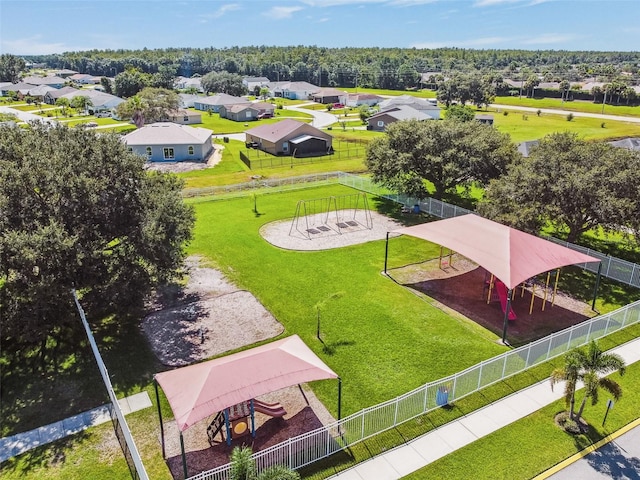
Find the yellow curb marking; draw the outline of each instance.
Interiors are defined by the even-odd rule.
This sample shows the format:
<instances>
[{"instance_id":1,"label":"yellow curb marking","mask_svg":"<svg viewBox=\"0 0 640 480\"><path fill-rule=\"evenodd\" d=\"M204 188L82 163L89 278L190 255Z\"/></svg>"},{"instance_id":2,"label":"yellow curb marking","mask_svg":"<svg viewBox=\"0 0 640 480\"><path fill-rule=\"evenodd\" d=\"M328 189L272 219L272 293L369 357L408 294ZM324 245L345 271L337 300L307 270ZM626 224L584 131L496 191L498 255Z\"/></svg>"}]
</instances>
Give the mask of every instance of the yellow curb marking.
<instances>
[{"instance_id":1,"label":"yellow curb marking","mask_svg":"<svg viewBox=\"0 0 640 480\"><path fill-rule=\"evenodd\" d=\"M600 440L552 467L544 472L533 478L532 480L543 480L558 472L563 469L604 445L612 441L632 429L640 425L640 417L634 421L626 425L617 431L612 433Z\"/></svg>"}]
</instances>

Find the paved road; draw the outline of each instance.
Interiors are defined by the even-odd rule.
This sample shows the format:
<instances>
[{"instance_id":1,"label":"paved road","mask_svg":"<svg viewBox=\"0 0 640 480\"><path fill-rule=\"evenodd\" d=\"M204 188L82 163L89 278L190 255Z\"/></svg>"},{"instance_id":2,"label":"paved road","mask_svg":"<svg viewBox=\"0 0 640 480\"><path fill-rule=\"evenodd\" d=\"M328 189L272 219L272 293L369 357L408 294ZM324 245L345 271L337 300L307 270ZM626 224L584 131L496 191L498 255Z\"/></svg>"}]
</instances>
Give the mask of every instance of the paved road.
<instances>
[{"instance_id":1,"label":"paved road","mask_svg":"<svg viewBox=\"0 0 640 480\"><path fill-rule=\"evenodd\" d=\"M291 106L284 107L288 110L297 111L313 115L313 120L311 123L311 125L317 128L323 128L333 124L338 121L338 117L335 115L325 111L306 109L301 107L306 104ZM314 105L316 104L311 102L310 105Z\"/></svg>"},{"instance_id":2,"label":"paved road","mask_svg":"<svg viewBox=\"0 0 640 480\"><path fill-rule=\"evenodd\" d=\"M15 115L20 121L28 122L31 121L42 121L52 123L56 121L51 118L39 116L29 112L24 112L20 110L13 108L5 106L0 106L0 113L6 113Z\"/></svg>"},{"instance_id":3,"label":"paved road","mask_svg":"<svg viewBox=\"0 0 640 480\"><path fill-rule=\"evenodd\" d=\"M640 117L630 117L626 116L602 114L564 110L544 108L538 109L539 108L509 105L495 104L490 104L490 107L503 110L515 110L535 113L539 110L543 113L549 114L568 115L570 112L575 117L583 117L594 118L603 120L622 121L633 123L640 123Z\"/></svg>"},{"instance_id":4,"label":"paved road","mask_svg":"<svg viewBox=\"0 0 640 480\"><path fill-rule=\"evenodd\" d=\"M605 479L626 480L640 480L640 425L577 461L548 478L552 480L601 480Z\"/></svg>"}]
</instances>

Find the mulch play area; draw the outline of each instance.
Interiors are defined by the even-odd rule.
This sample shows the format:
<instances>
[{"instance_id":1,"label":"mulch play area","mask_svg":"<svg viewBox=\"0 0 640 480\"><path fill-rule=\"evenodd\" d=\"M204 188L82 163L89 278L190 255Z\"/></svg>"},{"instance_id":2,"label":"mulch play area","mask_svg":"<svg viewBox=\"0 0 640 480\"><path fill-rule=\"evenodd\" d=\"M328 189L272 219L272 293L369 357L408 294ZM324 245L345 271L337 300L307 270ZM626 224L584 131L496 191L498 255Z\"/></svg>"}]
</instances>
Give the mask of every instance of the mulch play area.
<instances>
[{"instance_id":1,"label":"mulch play area","mask_svg":"<svg viewBox=\"0 0 640 480\"><path fill-rule=\"evenodd\" d=\"M458 255L454 255L451 267L446 263L439 269L439 258L388 271L389 276L399 283L420 293L427 295L446 308L453 310L500 336L503 328L504 315L499 302L487 303L487 291L485 286L486 270L469 260ZM512 344L527 343L581 322L596 315L587 304L558 291L553 307L551 303L551 292L548 293L544 311L542 309L544 291L537 285L533 311L529 314L531 299L531 288L527 287L522 295L521 287L517 289L511 306L518 319L509 321L507 337Z\"/></svg>"}]
</instances>

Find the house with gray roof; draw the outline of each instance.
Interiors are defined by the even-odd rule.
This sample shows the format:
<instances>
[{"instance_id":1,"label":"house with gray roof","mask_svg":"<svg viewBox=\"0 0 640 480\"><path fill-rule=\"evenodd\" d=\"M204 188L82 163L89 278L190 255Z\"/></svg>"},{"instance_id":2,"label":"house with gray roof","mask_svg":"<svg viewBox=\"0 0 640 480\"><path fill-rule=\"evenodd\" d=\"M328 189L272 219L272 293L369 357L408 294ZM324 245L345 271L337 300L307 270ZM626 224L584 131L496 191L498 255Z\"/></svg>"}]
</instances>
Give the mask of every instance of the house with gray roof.
<instances>
[{"instance_id":1,"label":"house with gray roof","mask_svg":"<svg viewBox=\"0 0 640 480\"><path fill-rule=\"evenodd\" d=\"M57 76L49 76L45 77L35 76L30 76L23 79L23 82L38 86L41 85L46 85L55 88L62 88L66 81L65 79Z\"/></svg>"},{"instance_id":2,"label":"house with gray roof","mask_svg":"<svg viewBox=\"0 0 640 480\"><path fill-rule=\"evenodd\" d=\"M91 100L91 104L88 108L89 114L95 114L99 112L112 112L117 106L125 101L124 99L107 93L90 89L79 89L64 95L60 98L68 98L70 101L77 96L86 96Z\"/></svg>"},{"instance_id":3,"label":"house with gray roof","mask_svg":"<svg viewBox=\"0 0 640 480\"><path fill-rule=\"evenodd\" d=\"M415 120L424 121L434 119L430 115L406 105L400 105L377 113L368 118L367 130L380 131L385 131L388 125L403 120Z\"/></svg>"},{"instance_id":4,"label":"house with gray roof","mask_svg":"<svg viewBox=\"0 0 640 480\"><path fill-rule=\"evenodd\" d=\"M428 100L408 95L400 95L402 96L393 97L382 101L379 105L381 111L388 110L400 106L410 107L423 113L434 119L440 119L440 113L441 109Z\"/></svg>"},{"instance_id":5,"label":"house with gray roof","mask_svg":"<svg viewBox=\"0 0 640 480\"><path fill-rule=\"evenodd\" d=\"M184 125L197 124L202 123L202 114L198 111L182 109L179 109L168 112L167 121L172 122L178 124Z\"/></svg>"},{"instance_id":6,"label":"house with gray roof","mask_svg":"<svg viewBox=\"0 0 640 480\"><path fill-rule=\"evenodd\" d=\"M70 86L66 86L60 89L54 89L46 93L43 99L44 102L51 105L55 104L57 99L63 96L80 90L76 88Z\"/></svg>"},{"instance_id":7,"label":"house with gray roof","mask_svg":"<svg viewBox=\"0 0 640 480\"><path fill-rule=\"evenodd\" d=\"M17 83L9 83L3 84L2 88L0 91L1 96L5 96L9 94L9 92L17 92L20 96L24 96L28 95L29 90L34 89L37 85L32 84L24 82Z\"/></svg>"},{"instance_id":8,"label":"house with gray roof","mask_svg":"<svg viewBox=\"0 0 640 480\"><path fill-rule=\"evenodd\" d=\"M247 99L230 95L223 93L222 93L211 96L204 96L194 100L194 107L196 110L211 111L215 113L219 113L220 106L225 105L225 106L237 104L246 104L250 103Z\"/></svg>"},{"instance_id":9,"label":"house with gray roof","mask_svg":"<svg viewBox=\"0 0 640 480\"><path fill-rule=\"evenodd\" d=\"M242 83L247 89L251 93L254 91L256 87L261 88L267 86L271 81L266 77L245 77L242 79Z\"/></svg>"},{"instance_id":10,"label":"house with gray roof","mask_svg":"<svg viewBox=\"0 0 640 480\"><path fill-rule=\"evenodd\" d=\"M194 102L199 99L204 98L200 95L194 94L179 93L178 95L180 99L181 107L184 108L194 108Z\"/></svg>"},{"instance_id":11,"label":"house with gray roof","mask_svg":"<svg viewBox=\"0 0 640 480\"><path fill-rule=\"evenodd\" d=\"M174 81L174 87L178 89L188 89L193 88L200 92L204 92L201 82L201 77L192 77L194 78L179 76Z\"/></svg>"},{"instance_id":12,"label":"house with gray roof","mask_svg":"<svg viewBox=\"0 0 640 480\"><path fill-rule=\"evenodd\" d=\"M539 140L534 140L530 141L525 141L518 144L517 150L525 157L529 157L532 149L538 146L539 144Z\"/></svg>"},{"instance_id":13,"label":"house with gray roof","mask_svg":"<svg viewBox=\"0 0 640 480\"><path fill-rule=\"evenodd\" d=\"M348 97L348 93L344 91L333 88L322 88L312 94L312 101L323 104L332 104L339 103L345 105Z\"/></svg>"},{"instance_id":14,"label":"house with gray roof","mask_svg":"<svg viewBox=\"0 0 640 480\"><path fill-rule=\"evenodd\" d=\"M291 119L286 119L279 122L258 126L245 132L247 144L274 155L284 155L297 157L325 155L332 152L332 136L308 124Z\"/></svg>"},{"instance_id":15,"label":"house with gray roof","mask_svg":"<svg viewBox=\"0 0 640 480\"><path fill-rule=\"evenodd\" d=\"M374 94L360 93L361 94L356 93L352 94L349 94L345 105L351 107L358 107L362 105L374 106L378 104L383 101L383 97Z\"/></svg>"},{"instance_id":16,"label":"house with gray roof","mask_svg":"<svg viewBox=\"0 0 640 480\"><path fill-rule=\"evenodd\" d=\"M142 156L151 162L205 161L213 150L212 137L212 131L204 128L194 127L167 122L159 122L144 126L124 136L123 141L128 146L129 150Z\"/></svg>"},{"instance_id":17,"label":"house with gray roof","mask_svg":"<svg viewBox=\"0 0 640 480\"><path fill-rule=\"evenodd\" d=\"M621 148L626 148L630 150L636 151L640 151L640 138L625 138L625 139L609 142L610 145Z\"/></svg>"},{"instance_id":18,"label":"house with gray roof","mask_svg":"<svg viewBox=\"0 0 640 480\"><path fill-rule=\"evenodd\" d=\"M33 88L28 91L28 96L32 97L42 102L46 93L59 90L46 85L40 85Z\"/></svg>"},{"instance_id":19,"label":"house with gray roof","mask_svg":"<svg viewBox=\"0 0 640 480\"><path fill-rule=\"evenodd\" d=\"M275 109L274 105L266 102L256 102L252 103L246 103L220 106L219 111L220 118L225 118L231 120L240 122L253 121L257 120L263 117L272 117L274 113Z\"/></svg>"}]
</instances>

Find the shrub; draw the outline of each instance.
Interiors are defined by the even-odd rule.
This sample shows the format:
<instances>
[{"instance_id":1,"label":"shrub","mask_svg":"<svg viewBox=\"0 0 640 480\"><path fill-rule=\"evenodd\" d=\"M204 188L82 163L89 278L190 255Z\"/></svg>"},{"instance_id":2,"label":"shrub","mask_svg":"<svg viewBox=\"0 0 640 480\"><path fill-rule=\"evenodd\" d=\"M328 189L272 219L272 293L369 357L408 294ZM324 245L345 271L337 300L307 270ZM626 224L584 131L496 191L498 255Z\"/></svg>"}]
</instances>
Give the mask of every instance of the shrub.
<instances>
[{"instance_id":1,"label":"shrub","mask_svg":"<svg viewBox=\"0 0 640 480\"><path fill-rule=\"evenodd\" d=\"M606 128L606 126L605 122L602 122L600 125L601 128Z\"/></svg>"},{"instance_id":2,"label":"shrub","mask_svg":"<svg viewBox=\"0 0 640 480\"><path fill-rule=\"evenodd\" d=\"M569 113L566 117L566 120L570 122L572 121L574 117L573 113Z\"/></svg>"},{"instance_id":3,"label":"shrub","mask_svg":"<svg viewBox=\"0 0 640 480\"><path fill-rule=\"evenodd\" d=\"M504 116L508 116L508 111L504 111L503 114Z\"/></svg>"},{"instance_id":4,"label":"shrub","mask_svg":"<svg viewBox=\"0 0 640 480\"><path fill-rule=\"evenodd\" d=\"M524 114L523 113L522 118L525 122L526 121L528 120L528 115Z\"/></svg>"},{"instance_id":5,"label":"shrub","mask_svg":"<svg viewBox=\"0 0 640 480\"><path fill-rule=\"evenodd\" d=\"M542 112L539 108L536 113L537 116L540 117L542 113Z\"/></svg>"}]
</instances>

